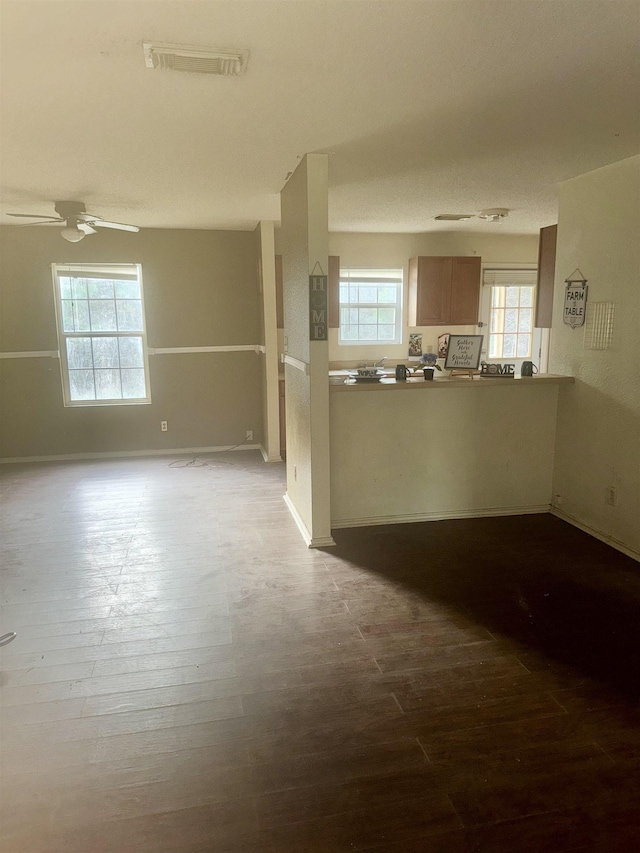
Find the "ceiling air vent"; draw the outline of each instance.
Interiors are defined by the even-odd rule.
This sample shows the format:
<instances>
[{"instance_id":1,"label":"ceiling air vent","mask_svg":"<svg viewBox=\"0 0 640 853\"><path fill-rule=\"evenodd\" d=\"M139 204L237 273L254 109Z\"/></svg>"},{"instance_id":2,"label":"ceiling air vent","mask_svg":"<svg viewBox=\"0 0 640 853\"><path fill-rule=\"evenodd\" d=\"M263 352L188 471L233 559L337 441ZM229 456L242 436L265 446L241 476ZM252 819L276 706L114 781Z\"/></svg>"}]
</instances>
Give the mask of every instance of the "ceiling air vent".
<instances>
[{"instance_id":1,"label":"ceiling air vent","mask_svg":"<svg viewBox=\"0 0 640 853\"><path fill-rule=\"evenodd\" d=\"M211 74L225 76L237 76L245 71L249 54L248 50L224 49L206 49L170 44L158 44L144 43L143 47L146 66L151 69L166 69L186 72Z\"/></svg>"},{"instance_id":2,"label":"ceiling air vent","mask_svg":"<svg viewBox=\"0 0 640 853\"><path fill-rule=\"evenodd\" d=\"M468 220L472 218L473 214L442 214L435 216L435 220L454 221L459 221Z\"/></svg>"}]
</instances>

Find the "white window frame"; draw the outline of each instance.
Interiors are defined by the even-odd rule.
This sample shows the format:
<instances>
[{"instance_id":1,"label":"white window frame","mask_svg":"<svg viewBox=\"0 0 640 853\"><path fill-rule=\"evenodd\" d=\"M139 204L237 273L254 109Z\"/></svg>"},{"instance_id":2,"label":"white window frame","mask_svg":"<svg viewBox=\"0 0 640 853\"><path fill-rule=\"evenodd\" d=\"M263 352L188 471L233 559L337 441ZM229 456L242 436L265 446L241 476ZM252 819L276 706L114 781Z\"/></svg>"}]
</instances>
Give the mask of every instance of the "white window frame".
<instances>
[{"instance_id":1,"label":"white window frame","mask_svg":"<svg viewBox=\"0 0 640 853\"><path fill-rule=\"evenodd\" d=\"M338 342L340 346L359 346L396 345L402 343L402 317L404 273L404 269L385 269L341 268L339 284L339 314L340 318L338 334ZM396 312L395 316L394 335L393 339L351 339L343 338L343 326L350 325L342 323L342 311L359 308L394 308ZM374 302L366 303L342 301L345 286L361 284L396 286L396 300L392 302Z\"/></svg>"},{"instance_id":2,"label":"white window frame","mask_svg":"<svg viewBox=\"0 0 640 853\"><path fill-rule=\"evenodd\" d=\"M537 267L529 264L493 264L487 263L482 270L481 329L484 336L482 355L483 361L492 362L512 363L516 365L516 373L518 373L523 360L532 360L538 367L540 372L546 372L547 366L547 360L546 351L548 347L548 336L544 335L542 330L534 326L535 320L535 308L537 296ZM532 345L531 354L527 356L495 357L490 356L491 311L493 286L533 286L532 323Z\"/></svg>"},{"instance_id":3,"label":"white window frame","mask_svg":"<svg viewBox=\"0 0 640 853\"><path fill-rule=\"evenodd\" d=\"M62 385L64 407L90 407L146 405L151 403L150 381L142 269L140 264L76 264L52 263L52 272ZM142 339L143 365L145 384L145 396L141 398L119 398L80 400L71 399L67 350L67 339L74 338L124 338L133 337ZM62 319L61 289L59 282L59 277L65 277L65 273L79 275L85 273L87 277L101 277L107 280L136 277L139 283L142 315L142 331L88 331L68 332L64 331Z\"/></svg>"}]
</instances>

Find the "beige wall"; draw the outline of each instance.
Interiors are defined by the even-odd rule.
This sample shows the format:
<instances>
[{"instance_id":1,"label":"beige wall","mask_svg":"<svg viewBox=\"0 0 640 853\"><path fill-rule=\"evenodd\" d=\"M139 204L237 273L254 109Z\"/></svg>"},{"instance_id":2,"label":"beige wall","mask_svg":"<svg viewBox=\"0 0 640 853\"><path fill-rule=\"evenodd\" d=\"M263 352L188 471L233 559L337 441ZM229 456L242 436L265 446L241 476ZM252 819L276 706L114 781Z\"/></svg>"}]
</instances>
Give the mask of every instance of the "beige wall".
<instances>
[{"instance_id":1,"label":"beige wall","mask_svg":"<svg viewBox=\"0 0 640 853\"><path fill-rule=\"evenodd\" d=\"M574 374L576 385L562 389L559 404L554 483L555 502L561 513L589 529L640 556L640 377L639 366L640 324L640 157L634 157L567 181L560 187L555 292L550 361L551 372ZM578 266L588 280L588 303L610 301L616 304L612 348L602 351L585 349L583 329L572 329L561 322L565 280ZM611 485L617 489L617 504L611 507L605 503L605 489Z\"/></svg>"},{"instance_id":2,"label":"beige wall","mask_svg":"<svg viewBox=\"0 0 640 853\"><path fill-rule=\"evenodd\" d=\"M480 387L441 387L395 390L333 390L330 396L332 513L333 527L548 510L551 499L556 412L558 385L508 381L499 385L483 384L502 380L475 380Z\"/></svg>"},{"instance_id":3,"label":"beige wall","mask_svg":"<svg viewBox=\"0 0 640 853\"><path fill-rule=\"evenodd\" d=\"M152 348L250 345L258 343L260 310L256 273L257 255L254 235L249 232L225 232L148 229L135 234L105 230L75 245L64 242L56 228L1 227L0 232L0 350L4 352L58 350L50 263L111 262L142 263L148 342ZM253 429L255 442L261 440L262 411L259 357L252 352L151 355L150 360L152 405L64 408L58 359L0 359L1 411L0 458L221 446L243 443L246 429ZM160 433L160 420L168 420L168 433Z\"/></svg>"},{"instance_id":4,"label":"beige wall","mask_svg":"<svg viewBox=\"0 0 640 853\"><path fill-rule=\"evenodd\" d=\"M309 277L316 269L327 270L328 244L327 209L328 155L311 154L305 156L281 193L282 226L280 236L283 265L284 317L285 352L298 364L285 363L287 456L287 502L307 543L317 547L332 543L330 532L328 363L328 342L309 340Z\"/></svg>"}]
</instances>

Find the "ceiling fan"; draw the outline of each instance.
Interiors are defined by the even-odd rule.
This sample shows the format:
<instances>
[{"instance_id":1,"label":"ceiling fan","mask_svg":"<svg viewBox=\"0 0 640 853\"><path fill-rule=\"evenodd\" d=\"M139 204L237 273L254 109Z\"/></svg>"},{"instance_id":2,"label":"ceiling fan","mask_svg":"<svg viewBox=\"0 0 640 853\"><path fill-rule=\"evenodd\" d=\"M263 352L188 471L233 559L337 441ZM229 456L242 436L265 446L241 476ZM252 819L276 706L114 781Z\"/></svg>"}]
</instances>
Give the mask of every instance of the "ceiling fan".
<instances>
[{"instance_id":1,"label":"ceiling fan","mask_svg":"<svg viewBox=\"0 0 640 853\"><path fill-rule=\"evenodd\" d=\"M69 242L77 242L81 240L88 234L96 234L96 228L108 228L132 232L138 232L140 227L121 223L106 221L100 217L86 212L85 204L77 201L55 201L54 207L57 217L27 214L9 213L9 216L39 220L34 222L24 223L25 226L62 224L61 236Z\"/></svg>"}]
</instances>

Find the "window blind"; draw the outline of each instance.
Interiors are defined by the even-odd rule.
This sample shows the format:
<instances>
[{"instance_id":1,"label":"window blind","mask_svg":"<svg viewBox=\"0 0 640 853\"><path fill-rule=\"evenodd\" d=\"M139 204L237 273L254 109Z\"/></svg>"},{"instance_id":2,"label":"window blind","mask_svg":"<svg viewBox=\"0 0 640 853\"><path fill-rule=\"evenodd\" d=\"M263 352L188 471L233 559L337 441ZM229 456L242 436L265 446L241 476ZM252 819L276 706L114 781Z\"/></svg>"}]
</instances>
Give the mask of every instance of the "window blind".
<instances>
[{"instance_id":1,"label":"window blind","mask_svg":"<svg viewBox=\"0 0 640 853\"><path fill-rule=\"evenodd\" d=\"M537 269L485 269L483 272L483 284L486 286L536 286L537 282Z\"/></svg>"}]
</instances>

